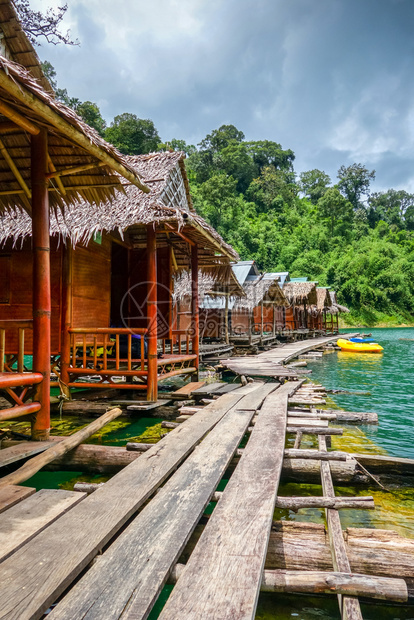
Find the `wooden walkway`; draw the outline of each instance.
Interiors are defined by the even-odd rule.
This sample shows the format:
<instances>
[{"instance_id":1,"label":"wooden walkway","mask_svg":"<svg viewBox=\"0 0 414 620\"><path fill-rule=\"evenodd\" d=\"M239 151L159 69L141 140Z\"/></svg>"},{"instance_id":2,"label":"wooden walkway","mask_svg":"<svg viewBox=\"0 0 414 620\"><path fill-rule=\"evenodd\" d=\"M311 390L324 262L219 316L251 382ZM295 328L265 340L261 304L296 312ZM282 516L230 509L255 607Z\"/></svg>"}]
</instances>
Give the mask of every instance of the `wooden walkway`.
<instances>
[{"instance_id":1,"label":"wooden walkway","mask_svg":"<svg viewBox=\"0 0 414 620\"><path fill-rule=\"evenodd\" d=\"M314 405L322 400L320 386L306 386L302 380L283 383L255 381L242 387L221 385L217 400L200 409L90 495L63 491L39 491L24 488L28 496L3 513L4 519L0 527L0 620L37 620L53 604L57 603L47 617L51 620L134 620L147 618L165 584L170 580L177 582L160 616L160 620L254 619L260 591L337 593L343 619L361 619L358 595L402 602L407 600L407 582L391 577L398 569L398 559L387 563L391 576L376 576L373 557L363 565L365 574L350 574L355 568L342 532L338 510L345 508L373 509L373 497L336 497L332 479L337 468L356 461L344 452L328 451L326 438L343 430L329 426L333 415L317 411ZM292 561L306 565L302 570L268 570L269 553L274 554L274 507L297 510L311 506L326 509L331 560L324 558L324 569L312 572L301 553L295 553ZM279 481L285 462L316 463L324 495L319 497L278 497ZM196 532L207 505L213 500L218 502L200 537ZM404 545L404 573L409 575L414 562L414 548ZM302 436L313 435L318 447L301 449ZM232 472L224 492L215 493L226 472ZM295 448L284 449L287 436ZM205 395L207 386L198 386L198 390ZM189 559L184 566L180 563L185 555ZM13 487L12 494L24 487ZM282 541L282 566L285 561Z\"/></svg>"},{"instance_id":2,"label":"wooden walkway","mask_svg":"<svg viewBox=\"0 0 414 620\"><path fill-rule=\"evenodd\" d=\"M338 335L335 336L313 338L308 340L295 342L279 346L268 351L263 352L257 355L249 356L235 357L222 361L223 366L238 374L256 377L285 377L296 378L302 374L308 374L298 368L292 369L285 366L288 362L303 354L330 343L337 342ZM347 337L352 337L357 334L347 334Z\"/></svg>"}]
</instances>

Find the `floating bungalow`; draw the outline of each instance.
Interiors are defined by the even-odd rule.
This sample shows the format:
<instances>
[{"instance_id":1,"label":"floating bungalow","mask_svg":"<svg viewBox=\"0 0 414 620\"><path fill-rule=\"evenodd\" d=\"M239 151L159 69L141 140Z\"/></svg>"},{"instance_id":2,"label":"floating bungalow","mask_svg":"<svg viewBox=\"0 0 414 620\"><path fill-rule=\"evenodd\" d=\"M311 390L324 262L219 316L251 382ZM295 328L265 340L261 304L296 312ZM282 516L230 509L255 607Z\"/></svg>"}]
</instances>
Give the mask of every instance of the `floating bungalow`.
<instances>
[{"instance_id":1,"label":"floating bungalow","mask_svg":"<svg viewBox=\"0 0 414 620\"><path fill-rule=\"evenodd\" d=\"M29 63L30 72L13 60L6 36L2 43L8 51L0 60L0 238L2 244L0 255L0 389L12 406L0 412L0 420L33 415L32 438L46 439L49 433L51 372L64 394L74 387L112 387L143 391L149 401L156 400L158 381L179 374L197 374L199 352L198 279L192 281L192 329L174 330L172 312L172 277L175 272L191 267L194 274L204 269L217 278L238 256L192 208L182 153L160 153L126 158L106 142L71 110L55 100L46 79L35 80L33 66L41 69L34 51L21 57ZM15 19L13 29L22 46L31 46Z\"/></svg>"},{"instance_id":2,"label":"floating bungalow","mask_svg":"<svg viewBox=\"0 0 414 620\"><path fill-rule=\"evenodd\" d=\"M283 292L290 305L286 312L285 329L297 332L300 335L307 335L309 332L309 325L313 323L310 319L310 315L312 311L312 306L317 306L317 291L315 283L306 281L302 279L289 280L283 287Z\"/></svg>"}]
</instances>

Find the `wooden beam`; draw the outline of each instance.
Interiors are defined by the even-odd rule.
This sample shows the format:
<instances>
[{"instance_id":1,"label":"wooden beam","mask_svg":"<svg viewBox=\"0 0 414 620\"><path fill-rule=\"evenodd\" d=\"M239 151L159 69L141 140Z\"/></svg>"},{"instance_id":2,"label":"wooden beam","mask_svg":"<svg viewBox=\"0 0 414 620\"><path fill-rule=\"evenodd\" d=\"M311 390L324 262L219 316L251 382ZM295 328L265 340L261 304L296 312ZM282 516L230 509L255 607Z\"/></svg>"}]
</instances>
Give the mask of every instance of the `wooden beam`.
<instances>
[{"instance_id":1,"label":"wooden beam","mask_svg":"<svg viewBox=\"0 0 414 620\"><path fill-rule=\"evenodd\" d=\"M182 238L187 243L192 247L196 245L196 243L190 239L185 235L183 233L176 229L166 222L165 225L167 227L175 234ZM158 231L161 232L165 232L163 231Z\"/></svg>"},{"instance_id":2,"label":"wooden beam","mask_svg":"<svg viewBox=\"0 0 414 620\"><path fill-rule=\"evenodd\" d=\"M4 101L0 101L0 113L7 117L12 121L19 127L23 129L32 135L38 135L40 132L40 128L38 127L26 118L19 113L12 107Z\"/></svg>"},{"instance_id":3,"label":"wooden beam","mask_svg":"<svg viewBox=\"0 0 414 620\"><path fill-rule=\"evenodd\" d=\"M108 165L104 162L94 162L92 163L86 164L73 167L61 170L57 170L47 173L46 176L47 179L52 179L74 174L92 169Z\"/></svg>"},{"instance_id":4,"label":"wooden beam","mask_svg":"<svg viewBox=\"0 0 414 620\"><path fill-rule=\"evenodd\" d=\"M284 454L285 458L313 459L323 460L346 461L347 459L347 453L338 451L330 451L332 452L307 449L285 449Z\"/></svg>"},{"instance_id":5,"label":"wooden beam","mask_svg":"<svg viewBox=\"0 0 414 620\"><path fill-rule=\"evenodd\" d=\"M21 174L10 155L7 150L3 142L0 139L0 151L10 168L23 191L27 198L31 199L31 192Z\"/></svg>"},{"instance_id":6,"label":"wooden beam","mask_svg":"<svg viewBox=\"0 0 414 620\"><path fill-rule=\"evenodd\" d=\"M196 355L197 357L194 364L197 369L197 374L198 376L199 360L199 334L200 330L199 317L199 296L198 273L198 246L194 245L191 249L191 309L192 317L191 321L192 337L192 353Z\"/></svg>"},{"instance_id":7,"label":"wooden beam","mask_svg":"<svg viewBox=\"0 0 414 620\"><path fill-rule=\"evenodd\" d=\"M66 194L66 190L62 182L58 176L56 180L57 185L59 190L64 197ZM48 152L48 166L50 171L52 172L56 172L56 169L53 163L49 154Z\"/></svg>"},{"instance_id":8,"label":"wooden beam","mask_svg":"<svg viewBox=\"0 0 414 620\"><path fill-rule=\"evenodd\" d=\"M136 174L126 168L123 164L119 162L101 147L93 143L84 133L77 129L60 115L60 114L38 98L21 84L13 79L4 71L0 71L0 87L4 88L12 97L41 117L43 121L49 123L68 139L74 142L83 148L88 152L117 172L123 177L138 187L145 193L149 193L150 189L145 185L141 181ZM2 103L0 110L3 114L21 126L21 120L26 121L26 119L14 111L12 107L6 104ZM26 122L26 130L33 135L38 134L40 130L30 122ZM6 112L5 104L8 109L8 114Z\"/></svg>"}]
</instances>

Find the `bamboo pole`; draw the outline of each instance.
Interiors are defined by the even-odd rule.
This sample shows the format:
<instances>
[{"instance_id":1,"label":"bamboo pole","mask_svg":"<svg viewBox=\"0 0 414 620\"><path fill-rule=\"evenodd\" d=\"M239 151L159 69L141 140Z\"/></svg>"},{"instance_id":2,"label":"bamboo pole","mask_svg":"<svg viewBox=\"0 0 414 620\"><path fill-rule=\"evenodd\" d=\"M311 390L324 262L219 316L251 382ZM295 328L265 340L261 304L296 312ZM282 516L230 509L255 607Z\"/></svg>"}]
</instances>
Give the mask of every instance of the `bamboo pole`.
<instances>
[{"instance_id":1,"label":"bamboo pole","mask_svg":"<svg viewBox=\"0 0 414 620\"><path fill-rule=\"evenodd\" d=\"M65 196L66 194L66 190L60 178L56 176L56 183L61 194ZM48 155L48 162L49 170L52 172L56 172L56 169L53 163L49 154Z\"/></svg>"},{"instance_id":2,"label":"bamboo pole","mask_svg":"<svg viewBox=\"0 0 414 620\"><path fill-rule=\"evenodd\" d=\"M20 114L13 108L4 101L0 101L0 112L5 116L11 120L17 125L32 135L38 135L40 132L40 128L35 125L26 118Z\"/></svg>"},{"instance_id":3,"label":"bamboo pole","mask_svg":"<svg viewBox=\"0 0 414 620\"><path fill-rule=\"evenodd\" d=\"M48 138L46 130L42 130L38 135L33 135L31 139L31 169L32 191L32 232L33 254L33 370L42 374L43 378L42 382L36 386L34 400L40 402L41 408L32 422L31 434L33 440L45 440L49 438L50 424L50 364L51 342L51 295L50 272L50 247L49 224L50 220L49 203L47 187L48 183L44 176L47 170Z\"/></svg>"},{"instance_id":4,"label":"bamboo pole","mask_svg":"<svg viewBox=\"0 0 414 620\"><path fill-rule=\"evenodd\" d=\"M0 151L2 154L9 167L13 173L20 186L24 192L27 198L31 199L31 192L17 167L6 148L3 142L0 139Z\"/></svg>"},{"instance_id":5,"label":"bamboo pole","mask_svg":"<svg viewBox=\"0 0 414 620\"><path fill-rule=\"evenodd\" d=\"M63 247L62 291L61 331L61 379L63 384L62 388L66 396L70 397L70 389L66 387L69 382L69 377L68 368L70 365L70 334L69 330L72 326L72 290L73 268L73 258L71 242L68 239L67 246Z\"/></svg>"},{"instance_id":6,"label":"bamboo pole","mask_svg":"<svg viewBox=\"0 0 414 620\"><path fill-rule=\"evenodd\" d=\"M157 266L156 235L153 225L147 225L147 310L148 332L148 375L147 380L148 384L147 391L147 400L153 402L157 401L158 393L157 342Z\"/></svg>"},{"instance_id":7,"label":"bamboo pole","mask_svg":"<svg viewBox=\"0 0 414 620\"><path fill-rule=\"evenodd\" d=\"M0 479L0 489L10 485L19 484L29 479L43 467L75 448L81 443L97 432L104 426L122 414L121 408L114 408L103 415L84 428L58 443L51 443L51 447L44 452L31 459L14 472Z\"/></svg>"}]
</instances>

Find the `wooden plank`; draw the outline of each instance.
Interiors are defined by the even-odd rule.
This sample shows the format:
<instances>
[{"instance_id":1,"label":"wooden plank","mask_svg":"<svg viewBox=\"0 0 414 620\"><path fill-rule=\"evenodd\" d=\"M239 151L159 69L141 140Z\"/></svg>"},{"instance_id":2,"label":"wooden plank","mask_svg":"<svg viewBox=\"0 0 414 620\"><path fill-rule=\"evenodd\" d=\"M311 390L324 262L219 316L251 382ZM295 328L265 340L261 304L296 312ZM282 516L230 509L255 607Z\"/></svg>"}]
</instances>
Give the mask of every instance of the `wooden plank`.
<instances>
[{"instance_id":1,"label":"wooden plank","mask_svg":"<svg viewBox=\"0 0 414 620\"><path fill-rule=\"evenodd\" d=\"M0 513L10 508L36 492L35 488L26 487L14 485L10 485L0 489Z\"/></svg>"},{"instance_id":2,"label":"wooden plank","mask_svg":"<svg viewBox=\"0 0 414 620\"><path fill-rule=\"evenodd\" d=\"M217 389L224 386L223 382L218 382L214 383L208 383L204 386L193 390L191 394L196 397L201 396L212 394L214 394L216 389Z\"/></svg>"},{"instance_id":3,"label":"wooden plank","mask_svg":"<svg viewBox=\"0 0 414 620\"><path fill-rule=\"evenodd\" d=\"M0 600L4 601L2 608L2 620L32 620L40 617L124 524L142 505L189 454L199 442L242 397L248 391L246 386L236 392L225 395L178 427L93 493L2 563L2 578L0 582Z\"/></svg>"},{"instance_id":4,"label":"wooden plank","mask_svg":"<svg viewBox=\"0 0 414 620\"><path fill-rule=\"evenodd\" d=\"M0 522L0 561L4 560L54 521L84 498L87 494L63 490L45 489L39 491L5 512Z\"/></svg>"},{"instance_id":5,"label":"wooden plank","mask_svg":"<svg viewBox=\"0 0 414 620\"><path fill-rule=\"evenodd\" d=\"M312 459L326 460L341 461L347 461L347 453L339 451L320 451L312 449L285 449L284 453L284 457L287 458ZM127 448L128 450L128 443Z\"/></svg>"},{"instance_id":6,"label":"wooden plank","mask_svg":"<svg viewBox=\"0 0 414 620\"><path fill-rule=\"evenodd\" d=\"M241 384L223 384L220 388L216 389L214 393L216 395L220 395L231 392L239 388Z\"/></svg>"},{"instance_id":7,"label":"wooden plank","mask_svg":"<svg viewBox=\"0 0 414 620\"><path fill-rule=\"evenodd\" d=\"M40 453L49 448L52 444L48 441L37 442L33 441L25 441L10 447L4 448L0 450L0 468L10 464L30 457Z\"/></svg>"},{"instance_id":8,"label":"wooden plank","mask_svg":"<svg viewBox=\"0 0 414 620\"><path fill-rule=\"evenodd\" d=\"M307 426L314 427L327 428L329 423L328 420L321 420L314 418L307 418L299 417L301 418L292 417L288 414L289 415L287 423L290 427L300 427Z\"/></svg>"},{"instance_id":9,"label":"wooden plank","mask_svg":"<svg viewBox=\"0 0 414 620\"><path fill-rule=\"evenodd\" d=\"M266 396L278 386L274 384L261 387L245 397L228 412L150 503L118 538L108 550L58 605L51 616L51 620L73 618L114 620L120 618L146 618L167 579L171 569L177 560L217 486L245 432L252 416L252 404L259 406Z\"/></svg>"},{"instance_id":10,"label":"wooden plank","mask_svg":"<svg viewBox=\"0 0 414 620\"><path fill-rule=\"evenodd\" d=\"M342 531L341 523L339 514L337 510L329 508L325 508L325 512L327 523L333 565L335 571L350 573L351 569L347 554L346 547ZM362 615L358 599L354 597L338 595L338 600L343 620L362 620ZM320 461L322 487L324 496L334 497L335 493L330 468L330 463L327 461ZM318 437L319 450L326 450L326 437Z\"/></svg>"},{"instance_id":11,"label":"wooden plank","mask_svg":"<svg viewBox=\"0 0 414 620\"><path fill-rule=\"evenodd\" d=\"M175 398L183 398L188 396L193 392L201 388L206 385L206 381L199 381L197 382L191 382L183 386L177 390L173 392L172 396Z\"/></svg>"},{"instance_id":12,"label":"wooden plank","mask_svg":"<svg viewBox=\"0 0 414 620\"><path fill-rule=\"evenodd\" d=\"M315 425L309 426L305 426L301 425L292 427L291 426L287 427L286 432L289 433L295 433L299 431L304 434L327 435L343 435L343 429L334 428L328 427L325 428L321 427L316 427Z\"/></svg>"},{"instance_id":13,"label":"wooden plank","mask_svg":"<svg viewBox=\"0 0 414 620\"><path fill-rule=\"evenodd\" d=\"M238 465L229 482L178 582L159 617L160 620L171 620L191 618L254 618L262 576L283 458L288 396L299 384L291 383L282 386L266 399L260 412L256 424Z\"/></svg>"}]
</instances>

